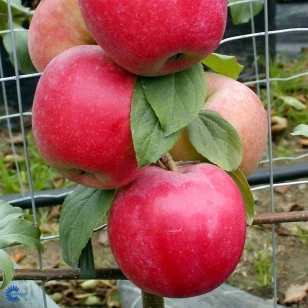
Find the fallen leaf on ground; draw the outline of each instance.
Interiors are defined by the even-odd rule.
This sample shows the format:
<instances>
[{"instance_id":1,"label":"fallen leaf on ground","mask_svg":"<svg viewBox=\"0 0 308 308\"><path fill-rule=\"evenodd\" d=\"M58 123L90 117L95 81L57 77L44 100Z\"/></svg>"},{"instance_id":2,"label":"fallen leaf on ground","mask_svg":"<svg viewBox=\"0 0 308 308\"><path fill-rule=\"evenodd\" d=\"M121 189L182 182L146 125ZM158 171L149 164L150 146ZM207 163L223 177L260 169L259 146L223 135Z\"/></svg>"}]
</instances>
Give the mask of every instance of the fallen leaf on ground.
<instances>
[{"instance_id":1,"label":"fallen leaf on ground","mask_svg":"<svg viewBox=\"0 0 308 308\"><path fill-rule=\"evenodd\" d=\"M117 307L121 307L120 297L117 289L109 289L106 294L107 304L108 307L112 308Z\"/></svg>"},{"instance_id":2,"label":"fallen leaf on ground","mask_svg":"<svg viewBox=\"0 0 308 308\"><path fill-rule=\"evenodd\" d=\"M53 233L53 228L51 224L47 223L45 223L41 228L44 233L51 234Z\"/></svg>"},{"instance_id":3,"label":"fallen leaf on ground","mask_svg":"<svg viewBox=\"0 0 308 308\"><path fill-rule=\"evenodd\" d=\"M83 290L94 290L99 286L100 282L99 280L87 280L80 284L80 285Z\"/></svg>"},{"instance_id":4,"label":"fallen leaf on ground","mask_svg":"<svg viewBox=\"0 0 308 308\"><path fill-rule=\"evenodd\" d=\"M285 186L276 187L275 186L274 191L280 194L284 194L289 190L291 186L287 186L287 185Z\"/></svg>"},{"instance_id":5,"label":"fallen leaf on ground","mask_svg":"<svg viewBox=\"0 0 308 308\"><path fill-rule=\"evenodd\" d=\"M303 210L303 206L299 204L295 203L289 203L283 206L283 210L286 212L301 211Z\"/></svg>"},{"instance_id":6,"label":"fallen leaf on ground","mask_svg":"<svg viewBox=\"0 0 308 308\"><path fill-rule=\"evenodd\" d=\"M18 133L15 135L13 135L13 143L16 144L22 144L23 142L23 140L22 133Z\"/></svg>"},{"instance_id":7,"label":"fallen leaf on ground","mask_svg":"<svg viewBox=\"0 0 308 308\"><path fill-rule=\"evenodd\" d=\"M64 184L66 180L65 179L64 177L57 177L57 178L53 180L53 184L56 189L57 189L61 188Z\"/></svg>"},{"instance_id":8,"label":"fallen leaf on ground","mask_svg":"<svg viewBox=\"0 0 308 308\"><path fill-rule=\"evenodd\" d=\"M7 163L13 163L15 160L16 158L17 162L22 162L26 159L21 155L17 154L16 155L10 154L8 154L4 156L4 162Z\"/></svg>"},{"instance_id":9,"label":"fallen leaf on ground","mask_svg":"<svg viewBox=\"0 0 308 308\"><path fill-rule=\"evenodd\" d=\"M298 236L299 234L306 233L308 230L308 224L305 222L295 222L297 223L278 224L276 229L276 233L279 235L288 236Z\"/></svg>"},{"instance_id":10,"label":"fallen leaf on ground","mask_svg":"<svg viewBox=\"0 0 308 308\"><path fill-rule=\"evenodd\" d=\"M63 294L59 292L57 292L49 295L53 301L57 302L55 303L60 303L60 302L63 298Z\"/></svg>"},{"instance_id":11,"label":"fallen leaf on ground","mask_svg":"<svg viewBox=\"0 0 308 308\"><path fill-rule=\"evenodd\" d=\"M298 98L301 102L305 103L308 103L308 95L303 93L302 93L298 95L297 96L297 100Z\"/></svg>"},{"instance_id":12,"label":"fallen leaf on ground","mask_svg":"<svg viewBox=\"0 0 308 308\"><path fill-rule=\"evenodd\" d=\"M61 205L56 205L58 206L53 207L47 218L47 221L53 220L54 218L58 219L60 217L61 209Z\"/></svg>"},{"instance_id":13,"label":"fallen leaf on ground","mask_svg":"<svg viewBox=\"0 0 308 308\"><path fill-rule=\"evenodd\" d=\"M25 258L25 252L23 251L19 251L15 254L10 256L12 260L16 263L18 263L23 259Z\"/></svg>"},{"instance_id":14,"label":"fallen leaf on ground","mask_svg":"<svg viewBox=\"0 0 308 308\"><path fill-rule=\"evenodd\" d=\"M288 236L295 235L295 233L291 230L282 225L277 225L276 229L275 231L277 235L282 236Z\"/></svg>"},{"instance_id":15,"label":"fallen leaf on ground","mask_svg":"<svg viewBox=\"0 0 308 308\"><path fill-rule=\"evenodd\" d=\"M58 268L62 261L62 259L60 258L53 263L54 264L49 265L49 269L56 268Z\"/></svg>"},{"instance_id":16,"label":"fallen leaf on ground","mask_svg":"<svg viewBox=\"0 0 308 308\"><path fill-rule=\"evenodd\" d=\"M270 298L272 299L268 299L265 301L269 303L272 304L273 304L275 300L274 298ZM278 298L277 297L276 302L279 303L280 299Z\"/></svg>"},{"instance_id":17,"label":"fallen leaf on ground","mask_svg":"<svg viewBox=\"0 0 308 308\"><path fill-rule=\"evenodd\" d=\"M303 285L291 285L287 290L285 293L285 298L284 303L287 304L291 304L296 303L302 300L307 296L308 288L308 283L307 283Z\"/></svg>"},{"instance_id":18,"label":"fallen leaf on ground","mask_svg":"<svg viewBox=\"0 0 308 308\"><path fill-rule=\"evenodd\" d=\"M300 138L299 140L299 144L304 147L308 147L308 138Z\"/></svg>"},{"instance_id":19,"label":"fallen leaf on ground","mask_svg":"<svg viewBox=\"0 0 308 308\"><path fill-rule=\"evenodd\" d=\"M65 290L65 289L69 289L71 286L69 282L63 281L57 281L53 280L51 281L47 281L45 284L45 288L47 288L50 292L51 293L59 292Z\"/></svg>"},{"instance_id":20,"label":"fallen leaf on ground","mask_svg":"<svg viewBox=\"0 0 308 308\"><path fill-rule=\"evenodd\" d=\"M280 133L286 130L288 126L288 120L285 118L278 116L272 116L271 119L271 127L272 133Z\"/></svg>"}]
</instances>

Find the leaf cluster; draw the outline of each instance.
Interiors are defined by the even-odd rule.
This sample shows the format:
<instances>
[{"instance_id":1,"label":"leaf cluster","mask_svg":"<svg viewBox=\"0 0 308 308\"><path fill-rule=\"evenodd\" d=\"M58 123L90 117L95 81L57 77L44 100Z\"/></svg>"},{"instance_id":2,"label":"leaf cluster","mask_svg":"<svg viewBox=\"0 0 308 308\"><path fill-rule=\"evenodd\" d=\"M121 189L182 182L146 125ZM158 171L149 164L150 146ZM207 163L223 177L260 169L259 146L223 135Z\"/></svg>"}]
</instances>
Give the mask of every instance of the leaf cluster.
<instances>
[{"instance_id":1,"label":"leaf cluster","mask_svg":"<svg viewBox=\"0 0 308 308\"><path fill-rule=\"evenodd\" d=\"M9 204L5 202L0 200L0 249L1 249L15 245L22 245L27 248L33 248L43 252L44 248L40 241L40 229L33 224L33 217L29 215L24 215L22 209L17 207L14 207ZM0 287L2 289L8 285L12 279L14 275L14 264L10 258L5 254L0 254L0 269L3 273L4 278Z\"/></svg>"},{"instance_id":2,"label":"leaf cluster","mask_svg":"<svg viewBox=\"0 0 308 308\"><path fill-rule=\"evenodd\" d=\"M187 129L189 139L197 151L207 160L227 171L236 171L242 159L242 149L240 139L234 128L215 111L202 111L207 96L206 82L203 67L201 63L189 69L170 75L152 78L142 77L137 78L131 109L131 128L135 150L139 167L154 163L172 148L178 140L183 129ZM237 77L242 67L228 57L216 55L205 61L207 65L221 71L225 66L233 77Z\"/></svg>"}]
</instances>

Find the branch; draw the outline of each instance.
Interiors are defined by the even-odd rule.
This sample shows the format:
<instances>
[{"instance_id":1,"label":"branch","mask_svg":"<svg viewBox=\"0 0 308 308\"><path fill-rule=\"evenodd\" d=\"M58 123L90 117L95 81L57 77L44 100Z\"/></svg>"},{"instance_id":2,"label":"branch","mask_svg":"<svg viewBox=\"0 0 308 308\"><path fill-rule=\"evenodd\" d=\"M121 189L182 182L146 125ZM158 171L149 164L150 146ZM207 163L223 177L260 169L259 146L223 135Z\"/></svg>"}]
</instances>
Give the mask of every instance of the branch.
<instances>
[{"instance_id":1,"label":"branch","mask_svg":"<svg viewBox=\"0 0 308 308\"><path fill-rule=\"evenodd\" d=\"M15 274L13 280L33 280L40 281L61 280L76 280L80 279L80 268L75 269L67 268L58 268L56 269L16 269ZM95 272L95 277L92 279L107 280L128 280L121 271L120 269L116 268L98 268ZM3 280L3 274L0 270L0 281Z\"/></svg>"},{"instance_id":2,"label":"branch","mask_svg":"<svg viewBox=\"0 0 308 308\"><path fill-rule=\"evenodd\" d=\"M297 211L293 212L290 212L274 213L258 214L254 216L254 219L252 225L273 224L291 222L307 222L308 220L308 211Z\"/></svg>"}]
</instances>

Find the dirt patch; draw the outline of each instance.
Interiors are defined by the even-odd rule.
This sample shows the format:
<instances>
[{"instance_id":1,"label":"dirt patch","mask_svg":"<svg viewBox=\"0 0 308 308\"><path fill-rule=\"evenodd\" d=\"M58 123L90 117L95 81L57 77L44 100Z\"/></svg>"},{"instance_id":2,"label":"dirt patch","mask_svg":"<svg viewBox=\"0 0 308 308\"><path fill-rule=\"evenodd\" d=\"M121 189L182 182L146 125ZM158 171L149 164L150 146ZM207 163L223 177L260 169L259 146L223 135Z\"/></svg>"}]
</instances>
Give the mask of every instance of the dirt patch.
<instances>
[{"instance_id":1,"label":"dirt patch","mask_svg":"<svg viewBox=\"0 0 308 308\"><path fill-rule=\"evenodd\" d=\"M287 223L275 225L274 237L276 244L276 249L275 253L276 257L277 279L277 293L279 304L294 307L308 308L308 295L297 303L293 303L288 305L284 303L286 290L293 285L305 285L308 281L308 222L301 223ZM273 299L274 292L273 279L272 250L272 226L270 225L248 227L245 250L240 263L228 282L233 285L251 293L269 300ZM308 210L308 184L301 184L303 185L289 186L282 190L274 191L274 198L275 212L281 212L301 210ZM255 191L254 195L256 199L256 213L271 213L270 194L269 189L263 189L265 190Z\"/></svg>"},{"instance_id":2,"label":"dirt patch","mask_svg":"<svg viewBox=\"0 0 308 308\"><path fill-rule=\"evenodd\" d=\"M116 307L120 307L120 302L117 288L116 281L112 280L109 281L105 280L61 280L57 281L53 280L45 283L46 292L58 303L60 307L86 307L90 306L111 308ZM115 267L116 265L106 238L106 230L102 230L92 235L92 239L95 265L96 268L102 268ZM60 247L58 239L43 242L46 249L41 255L44 269L63 268L68 268L62 259ZM24 269L30 269L39 268L38 257L36 251L23 248L19 246L16 246L5 249L13 260L17 261L19 266Z\"/></svg>"}]
</instances>

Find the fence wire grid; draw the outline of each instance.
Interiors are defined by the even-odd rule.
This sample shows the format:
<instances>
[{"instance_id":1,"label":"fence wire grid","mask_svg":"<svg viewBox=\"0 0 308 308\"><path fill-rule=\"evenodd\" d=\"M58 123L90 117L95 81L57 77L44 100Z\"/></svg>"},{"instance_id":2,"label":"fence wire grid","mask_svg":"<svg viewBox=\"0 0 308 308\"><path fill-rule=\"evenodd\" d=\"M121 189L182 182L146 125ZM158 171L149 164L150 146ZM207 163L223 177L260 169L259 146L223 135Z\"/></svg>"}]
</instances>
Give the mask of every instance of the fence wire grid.
<instances>
[{"instance_id":1,"label":"fence wire grid","mask_svg":"<svg viewBox=\"0 0 308 308\"><path fill-rule=\"evenodd\" d=\"M279 183L274 181L274 163L287 164L291 165L300 161L308 164L308 153L305 149L301 155L293 156L278 156L274 157L273 150L273 138L271 130L271 116L272 108L271 83L275 81L283 83L308 75L304 67L302 72L282 78L270 75L271 56L270 53L270 42L273 37L288 33L292 34L295 36L308 32L308 28L289 28L270 31L269 24L268 1L264 0L264 32L255 32L255 22L253 16L253 0L243 0L245 1L232 2L229 6L239 5L243 3L250 3L251 22L247 25L251 30L249 34L235 36L224 38L221 42L221 46L227 45L234 41L243 40L248 40L253 47L254 67L254 75L248 80L246 79L244 83L249 86L255 85L256 93L260 96L261 88L266 89L266 97L267 113L269 121L269 141L267 151L264 160L261 162L260 167L265 166L269 171L269 176L268 183L252 187L252 192L268 190L270 197L268 211L267 215L257 215L253 224L271 224L271 242L273 271L272 275L273 285L273 307L277 307L277 272L275 223L281 223L285 221L308 221L307 211L296 212L292 213L276 213L274 193L274 187L308 185L308 179L296 179ZM0 122L5 121L8 130L14 161L20 184L20 196L9 200L12 205L28 200L31 202L32 211L34 218L34 224L38 226L38 200L46 199L50 200L67 196L70 191L40 192L35 191L33 186L32 175L30 169L31 162L27 147L27 142L25 122L25 117L31 116L31 112L23 110L23 100L20 83L21 80L41 76L37 73L24 75L19 73L14 34L15 31L25 31L18 29L13 29L13 21L10 0L8 2L9 29L0 33L10 33L12 42L13 56L15 71L14 76L5 76L3 66L2 59L0 65L0 80L2 88L4 108L4 114L0 114ZM70 279L77 279L80 272L72 270L64 269L60 271L56 270L43 270L42 257L40 251L37 254L39 269L29 270L28 279L41 280L42 292L42 307L48 308L46 297L45 284L44 280L69 278ZM16 147L13 140L13 133L11 120L19 118L20 128L24 150L24 154L29 185L29 190L26 194L23 187L22 178L16 152ZM11 113L7 96L7 81L15 81L18 107L19 113ZM264 38L264 42L265 68L263 76L259 73L260 68L258 65L259 57L256 40L259 37ZM41 237L41 241L52 240L58 239L58 235L53 236L45 236ZM102 268L96 270L103 277L108 277ZM106 227L106 225L102 225L93 231L98 231ZM115 277L122 274L113 272ZM16 272L15 278L18 279L19 274ZM138 298L132 307L136 305Z\"/></svg>"}]
</instances>

